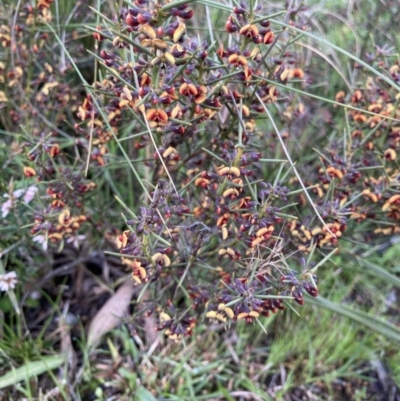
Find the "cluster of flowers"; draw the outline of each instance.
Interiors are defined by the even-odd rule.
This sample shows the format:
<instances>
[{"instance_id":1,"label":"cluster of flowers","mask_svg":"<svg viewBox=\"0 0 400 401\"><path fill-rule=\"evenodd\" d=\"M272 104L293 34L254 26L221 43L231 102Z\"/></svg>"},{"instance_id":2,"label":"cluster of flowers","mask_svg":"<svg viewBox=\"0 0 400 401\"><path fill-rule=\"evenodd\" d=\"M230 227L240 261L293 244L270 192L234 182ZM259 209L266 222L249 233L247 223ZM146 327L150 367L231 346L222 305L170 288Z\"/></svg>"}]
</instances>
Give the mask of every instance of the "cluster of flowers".
<instances>
[{"instance_id":1,"label":"cluster of flowers","mask_svg":"<svg viewBox=\"0 0 400 401\"><path fill-rule=\"evenodd\" d=\"M47 24L51 24L53 19L51 8L52 0L41 0L33 4L26 2L0 10L0 41L3 54L8 63L0 62L0 81L4 86L0 92L1 128L11 133L21 132L21 126L24 130L20 140L17 136L8 144L10 152L10 160L8 164L21 174L3 178L9 179L5 202L1 204L2 218L29 227L34 240L46 251L50 242L60 249L65 241L77 245L84 239L85 223L89 218L91 210L87 194L95 188L95 184L84 177L86 140L78 135L79 129L79 121L74 115L84 97L80 85L71 85L69 77L73 69L63 49L58 53L49 51L54 40L48 29ZM84 55L85 48L74 39L77 33L65 32L63 37L69 52L78 58ZM73 17L83 18L84 5L76 5Z\"/></svg>"},{"instance_id":2,"label":"cluster of flowers","mask_svg":"<svg viewBox=\"0 0 400 401\"><path fill-rule=\"evenodd\" d=\"M349 96L340 91L335 101L354 106L348 115L353 132L348 133L346 153L340 157L340 140L324 143L327 152L305 168L305 184L310 187L317 208L325 224L316 221L315 212L311 212L295 178L290 181L290 189L277 181L266 182L264 155L260 150L260 137L272 152L277 147L274 134L260 134L259 124L265 117L264 104L275 103L284 111L276 117L286 126L305 116L307 107L291 94L282 97L277 88L287 85L307 87L313 79L302 67L295 52L270 52L277 38L267 17L259 17L244 4L234 7L226 22L227 44L216 45L193 36L188 20L196 16L188 4L153 5L145 0L137 0L134 7L122 9L119 16L107 28L97 27L94 36L102 46L99 60L109 75L95 87L102 93L110 94L101 104L109 123L98 121L100 113L88 96L79 109L78 117L87 122L87 137L95 124L98 143L102 146L113 137L123 132L130 117L138 119L145 132L133 142L136 149L152 147L152 135L157 146L153 162L147 161L154 169L153 180L164 178L166 167L174 182L182 183L179 196L165 182L161 186L162 196L156 195L150 207L141 209L141 215L118 239L124 263L132 269L133 278L138 284L151 281L155 289L154 310L160 310L160 330L165 328L172 339L192 333L195 317L172 306L169 299L175 297L174 303L181 299L180 286L184 287L196 311L221 322L244 319L249 322L283 308L289 298L303 305L303 290L313 296L317 295L316 277L308 266L299 274L286 265L262 263L250 266L256 253L267 255L279 245L286 255L294 250L309 253L314 247L333 248L355 223L368 218L373 225L376 213L384 212L387 226L375 228L375 233L392 233L398 231L399 195L391 192L391 185L398 180L397 157L398 140L397 123L384 117L399 118L394 93L380 82L373 83L366 91L356 91ZM302 214L301 219L294 219L282 212L292 192ZM371 173L375 164L379 175L375 179ZM368 115L356 109L363 109L376 114ZM163 248L159 246L161 240L169 245ZM399 68L391 67L392 77ZM295 14L290 24L296 27ZM372 135L362 129L374 130Z\"/></svg>"},{"instance_id":3,"label":"cluster of flowers","mask_svg":"<svg viewBox=\"0 0 400 401\"><path fill-rule=\"evenodd\" d=\"M311 241L319 246L336 245L343 235L352 236L352 232L357 232L357 238L364 238L365 242L373 242L382 237L400 233L400 196L399 192L400 180L399 155L400 143L400 110L398 106L399 92L391 85L383 81L378 77L368 77L363 90L357 90L347 97L343 90L336 94L336 101L350 107L365 110L375 114L367 114L351 108L348 112L348 123L346 136L327 143L326 152L321 154L320 160L308 171L306 183L315 187L316 202L324 219L330 220L326 227L316 224L312 218L303 220L302 223L291 221L288 226L292 236L302 243L298 249L309 251ZM395 84L399 83L399 65L395 64L387 68ZM375 63L382 63L377 55Z\"/></svg>"}]
</instances>

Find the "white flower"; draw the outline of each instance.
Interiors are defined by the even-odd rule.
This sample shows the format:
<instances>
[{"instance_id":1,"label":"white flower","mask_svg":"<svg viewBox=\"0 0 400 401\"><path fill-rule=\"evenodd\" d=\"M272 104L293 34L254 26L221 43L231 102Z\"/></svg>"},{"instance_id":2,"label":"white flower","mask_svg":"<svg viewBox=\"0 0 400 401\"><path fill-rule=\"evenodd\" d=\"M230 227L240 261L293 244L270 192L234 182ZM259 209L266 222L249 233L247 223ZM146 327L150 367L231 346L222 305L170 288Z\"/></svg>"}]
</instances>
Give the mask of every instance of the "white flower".
<instances>
[{"instance_id":1,"label":"white flower","mask_svg":"<svg viewBox=\"0 0 400 401\"><path fill-rule=\"evenodd\" d=\"M75 236L71 236L65 241L68 243L72 243L75 248L79 248L79 243L86 239L86 236L84 235L73 235Z\"/></svg>"},{"instance_id":2,"label":"white flower","mask_svg":"<svg viewBox=\"0 0 400 401\"><path fill-rule=\"evenodd\" d=\"M0 275L0 291L7 291L11 289L14 289L17 283L17 275L14 271L4 274Z\"/></svg>"},{"instance_id":3,"label":"white flower","mask_svg":"<svg viewBox=\"0 0 400 401\"><path fill-rule=\"evenodd\" d=\"M37 243L41 245L42 245L42 248L45 252L48 248L48 242L46 241L46 237L43 235L39 234L32 238L32 241Z\"/></svg>"}]
</instances>

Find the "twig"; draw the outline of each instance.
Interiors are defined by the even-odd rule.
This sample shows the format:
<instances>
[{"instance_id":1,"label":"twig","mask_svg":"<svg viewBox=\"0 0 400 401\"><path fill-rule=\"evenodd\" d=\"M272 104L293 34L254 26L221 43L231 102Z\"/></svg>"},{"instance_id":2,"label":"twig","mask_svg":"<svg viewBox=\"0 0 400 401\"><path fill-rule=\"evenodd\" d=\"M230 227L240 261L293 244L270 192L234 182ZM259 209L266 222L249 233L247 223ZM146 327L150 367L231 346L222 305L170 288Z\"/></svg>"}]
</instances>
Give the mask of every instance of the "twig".
<instances>
[{"instance_id":1,"label":"twig","mask_svg":"<svg viewBox=\"0 0 400 401\"><path fill-rule=\"evenodd\" d=\"M336 235L331 231L322 218L312 200L302 180L300 175L297 170L285 145L282 137L269 111L260 97L256 92L255 95L259 101L264 110L268 116L271 122L279 140L281 145L288 160L299 182L302 187L305 194L307 198L318 218L321 222L327 231L336 239Z\"/></svg>"}]
</instances>

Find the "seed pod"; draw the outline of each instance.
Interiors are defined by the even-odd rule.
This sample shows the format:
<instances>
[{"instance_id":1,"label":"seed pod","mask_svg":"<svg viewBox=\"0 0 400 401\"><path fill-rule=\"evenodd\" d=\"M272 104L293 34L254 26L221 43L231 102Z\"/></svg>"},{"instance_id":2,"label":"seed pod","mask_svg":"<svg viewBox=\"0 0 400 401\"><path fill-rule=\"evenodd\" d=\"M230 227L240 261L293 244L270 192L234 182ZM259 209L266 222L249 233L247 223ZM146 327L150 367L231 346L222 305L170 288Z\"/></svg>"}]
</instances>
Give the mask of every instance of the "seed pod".
<instances>
[{"instance_id":1,"label":"seed pod","mask_svg":"<svg viewBox=\"0 0 400 401\"><path fill-rule=\"evenodd\" d=\"M371 199L372 202L377 203L380 198L381 197L376 194L371 192L372 191L368 188L362 191L362 194L366 196ZM384 208L383 210L385 210Z\"/></svg>"},{"instance_id":2,"label":"seed pod","mask_svg":"<svg viewBox=\"0 0 400 401\"><path fill-rule=\"evenodd\" d=\"M146 24L146 25L141 26L140 30L139 28L139 32L140 32L147 36L147 38L152 39L156 39L157 36L155 31L151 26Z\"/></svg>"},{"instance_id":3,"label":"seed pod","mask_svg":"<svg viewBox=\"0 0 400 401\"><path fill-rule=\"evenodd\" d=\"M263 237L267 235L268 236L274 231L274 227L272 226L268 226L270 227L264 227L258 230L256 234L257 237Z\"/></svg>"},{"instance_id":4,"label":"seed pod","mask_svg":"<svg viewBox=\"0 0 400 401\"><path fill-rule=\"evenodd\" d=\"M225 307L224 309L224 313L231 319L235 318L234 317L234 313L232 309L228 307Z\"/></svg>"},{"instance_id":5,"label":"seed pod","mask_svg":"<svg viewBox=\"0 0 400 401\"><path fill-rule=\"evenodd\" d=\"M170 53L169 52L165 52L163 58L166 63L168 66L172 66L175 65L175 60L174 56Z\"/></svg>"},{"instance_id":6,"label":"seed pod","mask_svg":"<svg viewBox=\"0 0 400 401\"><path fill-rule=\"evenodd\" d=\"M122 39L118 36L117 36L113 39L112 43L114 47L115 46L121 48L124 46L124 43Z\"/></svg>"},{"instance_id":7,"label":"seed pod","mask_svg":"<svg viewBox=\"0 0 400 401\"><path fill-rule=\"evenodd\" d=\"M226 250L227 254L233 258L235 258L236 255L234 250L233 249L228 247Z\"/></svg>"},{"instance_id":8,"label":"seed pod","mask_svg":"<svg viewBox=\"0 0 400 401\"><path fill-rule=\"evenodd\" d=\"M314 228L311 232L311 235L314 236L315 236L321 233L322 231L322 229L318 227Z\"/></svg>"},{"instance_id":9,"label":"seed pod","mask_svg":"<svg viewBox=\"0 0 400 401\"><path fill-rule=\"evenodd\" d=\"M122 91L124 94L127 100L132 101L133 98L131 93L128 87L125 85L122 90Z\"/></svg>"},{"instance_id":10,"label":"seed pod","mask_svg":"<svg viewBox=\"0 0 400 401\"><path fill-rule=\"evenodd\" d=\"M236 188L229 188L225 190L222 195L224 197L230 197L231 199L235 199L239 196L239 192L238 191Z\"/></svg>"},{"instance_id":11,"label":"seed pod","mask_svg":"<svg viewBox=\"0 0 400 401\"><path fill-rule=\"evenodd\" d=\"M151 60L150 64L153 66L155 66L161 64L162 60L160 57L155 57L155 58Z\"/></svg>"},{"instance_id":12,"label":"seed pod","mask_svg":"<svg viewBox=\"0 0 400 401\"><path fill-rule=\"evenodd\" d=\"M386 201L382 208L382 212L383 211L391 210L393 206L395 206L400 207L400 194L395 194L397 195L394 195Z\"/></svg>"},{"instance_id":13,"label":"seed pod","mask_svg":"<svg viewBox=\"0 0 400 401\"><path fill-rule=\"evenodd\" d=\"M332 177L336 177L340 179L344 178L343 177L343 173L340 170L335 168L336 167L331 166L326 169L327 174L331 176Z\"/></svg>"},{"instance_id":14,"label":"seed pod","mask_svg":"<svg viewBox=\"0 0 400 401\"><path fill-rule=\"evenodd\" d=\"M209 311L206 313L206 317L211 319L215 319L216 318L217 312L215 311Z\"/></svg>"},{"instance_id":15,"label":"seed pod","mask_svg":"<svg viewBox=\"0 0 400 401\"><path fill-rule=\"evenodd\" d=\"M220 257L225 255L227 254L227 250L225 249L220 249L218 252L218 254Z\"/></svg>"},{"instance_id":16,"label":"seed pod","mask_svg":"<svg viewBox=\"0 0 400 401\"><path fill-rule=\"evenodd\" d=\"M151 40L151 45L155 47L157 49L162 50L166 50L168 46L166 42L160 39L156 38Z\"/></svg>"},{"instance_id":17,"label":"seed pod","mask_svg":"<svg viewBox=\"0 0 400 401\"><path fill-rule=\"evenodd\" d=\"M239 168L233 166L231 167L224 167L220 169L219 169L218 173L220 176L231 175L238 177L240 176L240 172Z\"/></svg>"},{"instance_id":18,"label":"seed pod","mask_svg":"<svg viewBox=\"0 0 400 401\"><path fill-rule=\"evenodd\" d=\"M186 32L186 26L184 23L180 23L175 31L173 35L173 41L176 43L181 39Z\"/></svg>"},{"instance_id":19,"label":"seed pod","mask_svg":"<svg viewBox=\"0 0 400 401\"><path fill-rule=\"evenodd\" d=\"M170 146L171 147L169 147L164 151L162 155L164 157L162 158L167 158L169 156L173 154L178 154L177 150L174 148Z\"/></svg>"},{"instance_id":20,"label":"seed pod","mask_svg":"<svg viewBox=\"0 0 400 401\"><path fill-rule=\"evenodd\" d=\"M61 226L65 227L69 226L72 222L70 216L70 210L67 208L60 213L58 217L58 221Z\"/></svg>"},{"instance_id":21,"label":"seed pod","mask_svg":"<svg viewBox=\"0 0 400 401\"><path fill-rule=\"evenodd\" d=\"M160 315L160 320L161 322L165 322L171 320L171 318L167 313L163 312Z\"/></svg>"},{"instance_id":22,"label":"seed pod","mask_svg":"<svg viewBox=\"0 0 400 401\"><path fill-rule=\"evenodd\" d=\"M225 240L228 238L228 228L227 230L226 225L223 225L221 228L222 235L222 239Z\"/></svg>"}]
</instances>

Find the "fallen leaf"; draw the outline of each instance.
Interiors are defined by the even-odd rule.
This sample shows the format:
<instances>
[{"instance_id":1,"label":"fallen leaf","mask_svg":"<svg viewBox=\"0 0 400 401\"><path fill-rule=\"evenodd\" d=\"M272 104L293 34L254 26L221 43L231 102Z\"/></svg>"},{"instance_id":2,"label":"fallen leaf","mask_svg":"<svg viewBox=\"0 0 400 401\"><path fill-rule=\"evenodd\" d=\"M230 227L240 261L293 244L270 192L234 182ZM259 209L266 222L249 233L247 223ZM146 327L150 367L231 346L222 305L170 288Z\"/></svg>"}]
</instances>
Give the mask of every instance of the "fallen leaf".
<instances>
[{"instance_id":1,"label":"fallen leaf","mask_svg":"<svg viewBox=\"0 0 400 401\"><path fill-rule=\"evenodd\" d=\"M148 347L151 347L158 339L159 338L157 330L157 323L153 313L148 316L144 316L144 326L146 334L146 343ZM141 303L145 304L148 301L150 301L150 294L148 289L146 289L142 295L141 299Z\"/></svg>"},{"instance_id":2,"label":"fallen leaf","mask_svg":"<svg viewBox=\"0 0 400 401\"><path fill-rule=\"evenodd\" d=\"M133 294L137 291L137 288L132 280L128 279L111 297L97 313L90 324L88 335L88 347L91 347L100 340L103 335L113 329L119 324L121 319L126 313Z\"/></svg>"},{"instance_id":3,"label":"fallen leaf","mask_svg":"<svg viewBox=\"0 0 400 401\"><path fill-rule=\"evenodd\" d=\"M75 351L72 344L69 327L64 316L60 318L59 326L60 334L61 352L67 357L68 365L68 376L71 381L73 381L75 377L76 370L78 359Z\"/></svg>"}]
</instances>

